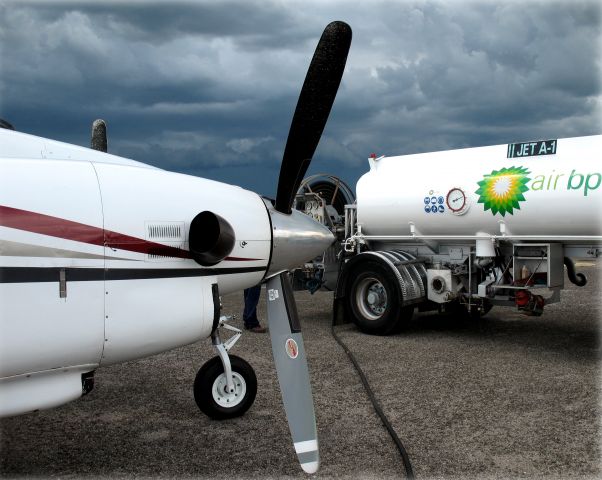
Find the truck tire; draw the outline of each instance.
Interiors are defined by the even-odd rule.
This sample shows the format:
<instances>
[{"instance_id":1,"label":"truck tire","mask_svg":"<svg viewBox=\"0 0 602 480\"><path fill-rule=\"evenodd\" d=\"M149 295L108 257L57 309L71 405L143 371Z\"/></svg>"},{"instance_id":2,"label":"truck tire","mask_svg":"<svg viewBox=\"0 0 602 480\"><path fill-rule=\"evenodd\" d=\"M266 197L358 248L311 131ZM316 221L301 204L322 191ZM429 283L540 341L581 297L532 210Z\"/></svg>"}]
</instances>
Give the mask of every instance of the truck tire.
<instances>
[{"instance_id":1,"label":"truck tire","mask_svg":"<svg viewBox=\"0 0 602 480\"><path fill-rule=\"evenodd\" d=\"M345 297L346 312L353 322L362 332L377 335L388 335L399 331L412 318L414 306L402 307L402 297L397 279L394 272L384 264L374 261L368 260L358 263L349 275Z\"/></svg>"}]
</instances>

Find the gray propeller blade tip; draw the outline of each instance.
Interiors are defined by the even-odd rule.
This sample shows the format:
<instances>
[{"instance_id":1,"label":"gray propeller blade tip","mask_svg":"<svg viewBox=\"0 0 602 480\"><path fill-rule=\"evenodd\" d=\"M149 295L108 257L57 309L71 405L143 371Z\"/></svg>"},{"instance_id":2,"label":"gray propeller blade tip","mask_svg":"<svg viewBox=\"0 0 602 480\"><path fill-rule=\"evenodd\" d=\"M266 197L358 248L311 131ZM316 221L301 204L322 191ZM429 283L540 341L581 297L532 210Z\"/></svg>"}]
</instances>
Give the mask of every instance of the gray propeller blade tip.
<instances>
[{"instance_id":1,"label":"gray propeller blade tip","mask_svg":"<svg viewBox=\"0 0 602 480\"><path fill-rule=\"evenodd\" d=\"M317 439L313 439L294 443L294 447L301 466L304 471L309 474L316 473L319 467L319 452Z\"/></svg>"}]
</instances>

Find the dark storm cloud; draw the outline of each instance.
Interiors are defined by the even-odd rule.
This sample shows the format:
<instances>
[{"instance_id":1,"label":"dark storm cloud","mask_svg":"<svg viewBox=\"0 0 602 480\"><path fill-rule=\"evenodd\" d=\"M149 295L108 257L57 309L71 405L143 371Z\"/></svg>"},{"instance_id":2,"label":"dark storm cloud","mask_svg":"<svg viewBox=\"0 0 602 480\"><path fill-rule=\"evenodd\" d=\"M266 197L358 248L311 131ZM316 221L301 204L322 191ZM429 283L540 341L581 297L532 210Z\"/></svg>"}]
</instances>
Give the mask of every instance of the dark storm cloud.
<instances>
[{"instance_id":1,"label":"dark storm cloud","mask_svg":"<svg viewBox=\"0 0 602 480\"><path fill-rule=\"evenodd\" d=\"M311 169L332 172L353 183L366 168L365 158L372 152L389 155L544 138L600 133L600 5L597 1L535 2L402 2L294 1L102 2L27 2L0 2L0 114L23 131L87 145L91 121L100 116L108 121L110 151L169 169L207 176L272 194L290 121L310 57L323 27L335 18L347 21L355 31L345 76Z\"/></svg>"},{"instance_id":2,"label":"dark storm cloud","mask_svg":"<svg viewBox=\"0 0 602 480\"><path fill-rule=\"evenodd\" d=\"M373 133L359 136L360 143L374 142L381 151L407 153L444 148L453 148L549 136L565 136L599 133L600 58L599 45L600 32L599 5L592 3L536 3L518 4L468 3L460 5L453 2L410 5L391 10L382 23L389 32L381 48L386 50L380 67L376 61L369 76L365 70L356 72L353 81L372 82L379 91L363 106L357 102L349 108L364 107L357 113L365 118Z\"/></svg>"},{"instance_id":3,"label":"dark storm cloud","mask_svg":"<svg viewBox=\"0 0 602 480\"><path fill-rule=\"evenodd\" d=\"M115 22L129 25L131 39L148 41L160 43L171 38L192 34L257 38L257 39L273 37L284 38L295 38L292 34L298 30L298 26L287 10L279 3L267 2L263 5L270 8L258 8L255 3L242 1L198 2L118 1L97 3L82 1L41 1L22 2L31 9L35 9L36 15L45 22L55 21L61 18L65 12L74 11L84 12L95 19L95 22L106 23ZM271 26L269 30L261 27Z\"/></svg>"}]
</instances>

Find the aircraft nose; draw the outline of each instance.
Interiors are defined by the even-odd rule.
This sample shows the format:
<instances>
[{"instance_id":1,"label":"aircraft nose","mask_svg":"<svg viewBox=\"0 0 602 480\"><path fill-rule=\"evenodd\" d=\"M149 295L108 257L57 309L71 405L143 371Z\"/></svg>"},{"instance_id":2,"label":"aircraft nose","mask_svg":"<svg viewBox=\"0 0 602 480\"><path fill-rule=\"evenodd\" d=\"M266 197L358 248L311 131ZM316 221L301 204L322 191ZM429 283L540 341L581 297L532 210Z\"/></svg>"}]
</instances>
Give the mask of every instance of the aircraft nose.
<instances>
[{"instance_id":1,"label":"aircraft nose","mask_svg":"<svg viewBox=\"0 0 602 480\"><path fill-rule=\"evenodd\" d=\"M266 276L269 277L277 273L297 267L321 254L334 242L335 238L331 231L326 227L318 223L306 214L294 210L289 214L285 214L270 208L269 213L271 218L272 232L272 251L271 260Z\"/></svg>"}]
</instances>

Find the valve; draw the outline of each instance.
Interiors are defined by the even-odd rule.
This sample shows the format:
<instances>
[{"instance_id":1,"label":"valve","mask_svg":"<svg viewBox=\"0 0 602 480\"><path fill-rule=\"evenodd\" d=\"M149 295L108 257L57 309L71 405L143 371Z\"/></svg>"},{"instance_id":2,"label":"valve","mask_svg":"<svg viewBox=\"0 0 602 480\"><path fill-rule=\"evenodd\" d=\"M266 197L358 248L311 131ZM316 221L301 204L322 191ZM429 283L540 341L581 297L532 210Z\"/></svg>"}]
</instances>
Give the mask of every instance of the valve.
<instances>
[{"instance_id":1,"label":"valve","mask_svg":"<svg viewBox=\"0 0 602 480\"><path fill-rule=\"evenodd\" d=\"M516 292L515 299L515 303L519 311L520 311L526 315L533 316L538 316L542 315L545 303L544 299L541 295L537 295L533 294L527 290L520 290Z\"/></svg>"}]
</instances>

